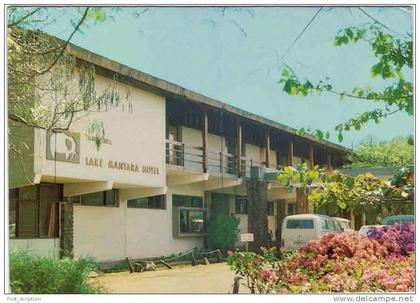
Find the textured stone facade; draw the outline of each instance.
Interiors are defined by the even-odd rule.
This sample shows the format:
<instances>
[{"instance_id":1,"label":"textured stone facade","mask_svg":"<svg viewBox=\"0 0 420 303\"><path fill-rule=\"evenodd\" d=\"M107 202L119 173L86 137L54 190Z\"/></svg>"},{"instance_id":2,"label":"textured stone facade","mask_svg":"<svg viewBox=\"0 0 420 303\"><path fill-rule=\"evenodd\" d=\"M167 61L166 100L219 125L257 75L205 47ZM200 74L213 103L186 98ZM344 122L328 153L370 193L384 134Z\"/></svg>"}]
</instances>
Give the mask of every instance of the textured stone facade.
<instances>
[{"instance_id":1,"label":"textured stone facade","mask_svg":"<svg viewBox=\"0 0 420 303\"><path fill-rule=\"evenodd\" d=\"M257 252L260 251L260 246L268 247L269 243L268 223L267 212L267 192L268 182L254 179L251 179L246 182L247 188L248 212L248 231L254 234L254 242L250 242L250 250Z\"/></svg>"},{"instance_id":2,"label":"textured stone facade","mask_svg":"<svg viewBox=\"0 0 420 303\"><path fill-rule=\"evenodd\" d=\"M73 224L74 220L73 211L73 203L69 202L60 202L61 210L60 217L61 215L60 226L60 258L66 257L73 258Z\"/></svg>"},{"instance_id":3,"label":"textured stone facade","mask_svg":"<svg viewBox=\"0 0 420 303\"><path fill-rule=\"evenodd\" d=\"M300 188L296 188L296 194L297 214L314 213L314 204L309 201L308 200L307 196L304 191L304 190Z\"/></svg>"}]
</instances>

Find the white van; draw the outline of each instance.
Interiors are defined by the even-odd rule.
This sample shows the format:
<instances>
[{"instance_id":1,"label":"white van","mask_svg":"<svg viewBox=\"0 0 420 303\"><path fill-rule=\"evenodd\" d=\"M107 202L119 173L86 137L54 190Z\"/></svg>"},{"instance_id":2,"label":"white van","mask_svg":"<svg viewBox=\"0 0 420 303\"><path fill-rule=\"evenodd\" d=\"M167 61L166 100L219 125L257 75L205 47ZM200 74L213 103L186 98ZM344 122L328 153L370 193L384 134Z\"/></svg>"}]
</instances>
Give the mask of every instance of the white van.
<instances>
[{"instance_id":1,"label":"white van","mask_svg":"<svg viewBox=\"0 0 420 303\"><path fill-rule=\"evenodd\" d=\"M340 233L342 230L334 219L328 216L313 214L299 214L285 217L282 224L282 233L281 244L283 250L296 250L303 245L313 239L315 239L329 232L333 232Z\"/></svg>"},{"instance_id":2,"label":"white van","mask_svg":"<svg viewBox=\"0 0 420 303\"><path fill-rule=\"evenodd\" d=\"M354 228L352 226L352 222L349 220L345 218L337 217L333 217L340 225L343 230L344 231L348 232L350 231L354 232Z\"/></svg>"}]
</instances>

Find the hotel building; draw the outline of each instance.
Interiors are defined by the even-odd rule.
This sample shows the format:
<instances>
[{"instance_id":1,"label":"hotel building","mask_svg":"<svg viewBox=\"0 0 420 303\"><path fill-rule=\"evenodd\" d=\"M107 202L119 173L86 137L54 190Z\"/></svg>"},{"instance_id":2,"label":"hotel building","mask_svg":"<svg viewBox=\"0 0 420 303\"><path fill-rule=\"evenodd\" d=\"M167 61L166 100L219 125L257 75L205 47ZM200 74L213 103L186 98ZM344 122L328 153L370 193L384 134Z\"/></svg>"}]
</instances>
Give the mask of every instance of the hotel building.
<instances>
[{"instance_id":1,"label":"hotel building","mask_svg":"<svg viewBox=\"0 0 420 303\"><path fill-rule=\"evenodd\" d=\"M10 131L29 147L21 159L9 151L9 195L10 249L27 249L37 254L55 256L90 256L101 262L122 260L126 257L141 258L167 255L205 246L208 221L213 214L233 215L240 218L240 233L253 232L257 244L263 244L268 234L275 235L285 215L314 211L302 193L287 189L275 179L275 175L281 167L306 162L310 167L317 165L336 168L342 166L346 150L341 146L308 135L298 136L295 129L250 113L123 65L75 46L71 45L68 50L78 61L93 64L96 72L95 86L98 91L105 90L117 75L120 80L117 88L122 94L129 88L131 111L123 110L120 106L101 113L91 113L73 122L70 132L55 133L9 121ZM94 120L101 120L106 130L105 137L99 149L85 129Z\"/></svg>"}]
</instances>

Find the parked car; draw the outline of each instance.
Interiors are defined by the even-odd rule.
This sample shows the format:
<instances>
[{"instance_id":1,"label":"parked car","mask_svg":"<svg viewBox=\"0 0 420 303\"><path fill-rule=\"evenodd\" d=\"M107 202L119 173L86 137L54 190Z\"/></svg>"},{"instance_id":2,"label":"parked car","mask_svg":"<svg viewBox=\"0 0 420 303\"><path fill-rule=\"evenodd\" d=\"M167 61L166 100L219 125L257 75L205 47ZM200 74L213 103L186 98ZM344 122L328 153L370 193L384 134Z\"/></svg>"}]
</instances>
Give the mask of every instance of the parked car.
<instances>
[{"instance_id":1,"label":"parked car","mask_svg":"<svg viewBox=\"0 0 420 303\"><path fill-rule=\"evenodd\" d=\"M375 228L380 228L384 226L385 225L365 225L363 226L359 229L358 234L362 236L367 236L368 231Z\"/></svg>"},{"instance_id":2,"label":"parked car","mask_svg":"<svg viewBox=\"0 0 420 303\"><path fill-rule=\"evenodd\" d=\"M387 217L383 220L383 224L386 225L392 225L396 223L414 223L414 216L412 215L394 215L396 216L391 216Z\"/></svg>"},{"instance_id":3,"label":"parked car","mask_svg":"<svg viewBox=\"0 0 420 303\"><path fill-rule=\"evenodd\" d=\"M340 225L343 230L343 231L347 232L352 231L350 232L354 232L354 227L353 229L352 222L349 220L344 218L338 217L333 217Z\"/></svg>"},{"instance_id":4,"label":"parked car","mask_svg":"<svg viewBox=\"0 0 420 303\"><path fill-rule=\"evenodd\" d=\"M281 245L283 250L295 250L311 240L315 239L329 232L334 232L338 233L343 232L337 221L328 216L313 214L300 214L298 215L293 215L285 217L282 224L282 232Z\"/></svg>"}]
</instances>

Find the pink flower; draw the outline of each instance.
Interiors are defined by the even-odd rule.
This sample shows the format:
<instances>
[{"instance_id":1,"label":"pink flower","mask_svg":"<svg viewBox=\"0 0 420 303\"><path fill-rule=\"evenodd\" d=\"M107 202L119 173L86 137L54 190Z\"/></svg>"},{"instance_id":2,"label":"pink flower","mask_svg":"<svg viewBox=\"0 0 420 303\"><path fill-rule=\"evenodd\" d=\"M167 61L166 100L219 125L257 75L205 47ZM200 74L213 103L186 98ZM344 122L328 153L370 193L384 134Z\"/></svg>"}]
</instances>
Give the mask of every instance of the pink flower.
<instances>
[{"instance_id":1,"label":"pink flower","mask_svg":"<svg viewBox=\"0 0 420 303\"><path fill-rule=\"evenodd\" d=\"M270 278L271 276L271 271L267 270L269 269L265 269L261 272L261 276L266 279Z\"/></svg>"}]
</instances>

